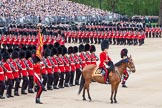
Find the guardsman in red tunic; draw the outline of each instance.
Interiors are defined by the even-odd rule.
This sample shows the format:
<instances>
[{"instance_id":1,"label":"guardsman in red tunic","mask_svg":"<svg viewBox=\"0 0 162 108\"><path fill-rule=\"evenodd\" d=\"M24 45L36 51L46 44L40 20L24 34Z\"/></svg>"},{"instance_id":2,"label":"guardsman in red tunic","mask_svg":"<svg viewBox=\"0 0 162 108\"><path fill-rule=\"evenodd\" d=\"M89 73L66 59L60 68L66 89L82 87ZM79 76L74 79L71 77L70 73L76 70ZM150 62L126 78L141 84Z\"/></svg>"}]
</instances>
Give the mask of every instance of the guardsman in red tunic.
<instances>
[{"instance_id":1,"label":"guardsman in red tunic","mask_svg":"<svg viewBox=\"0 0 162 108\"><path fill-rule=\"evenodd\" d=\"M91 64L97 65L97 63L96 62L100 59L96 56L95 51L96 53L96 47L93 45L92 44L90 48L91 58Z\"/></svg>"},{"instance_id":2,"label":"guardsman in red tunic","mask_svg":"<svg viewBox=\"0 0 162 108\"><path fill-rule=\"evenodd\" d=\"M81 61L82 70L86 65L86 60L84 52L84 48L85 49L83 44L80 44L79 47L79 54L80 52L79 56L82 62Z\"/></svg>"},{"instance_id":3,"label":"guardsman in red tunic","mask_svg":"<svg viewBox=\"0 0 162 108\"><path fill-rule=\"evenodd\" d=\"M70 86L74 86L74 76L76 69L75 64L75 60L73 54L74 50L72 46L71 45L68 49L69 58L71 70L71 75L70 82Z\"/></svg>"},{"instance_id":4,"label":"guardsman in red tunic","mask_svg":"<svg viewBox=\"0 0 162 108\"><path fill-rule=\"evenodd\" d=\"M64 82L64 77L65 69L62 55L62 47L58 47L57 49L58 55L57 60L58 58L59 67L61 74L60 72L60 77L59 88L64 88L63 84Z\"/></svg>"},{"instance_id":5,"label":"guardsman in red tunic","mask_svg":"<svg viewBox=\"0 0 162 108\"><path fill-rule=\"evenodd\" d=\"M76 67L76 71L75 84L78 85L79 85L79 83L80 79L79 81L81 74L81 65L80 65L82 61L81 60L79 57L78 52L78 47L76 46L74 46L74 57L76 64L75 63Z\"/></svg>"},{"instance_id":6,"label":"guardsman in red tunic","mask_svg":"<svg viewBox=\"0 0 162 108\"><path fill-rule=\"evenodd\" d=\"M45 48L44 55L44 60L43 60L46 67L47 72L48 74L48 78L47 89L49 90L53 90L52 83L53 85L53 70L51 60L50 62L51 51L47 48L46 50Z\"/></svg>"},{"instance_id":7,"label":"guardsman in red tunic","mask_svg":"<svg viewBox=\"0 0 162 108\"><path fill-rule=\"evenodd\" d=\"M2 64L3 66L2 61L2 57L0 53L0 99L5 99L5 97L3 97L4 92L5 88L5 77L3 68Z\"/></svg>"},{"instance_id":8,"label":"guardsman in red tunic","mask_svg":"<svg viewBox=\"0 0 162 108\"><path fill-rule=\"evenodd\" d=\"M110 66L109 71L110 71L114 70L114 66L112 61L108 54L108 50L109 46L108 40L103 40L101 44L101 48L102 52L100 54L100 61L99 68L103 69L102 70L102 74L106 77L104 77L105 83L108 83L106 81L108 77L108 81L109 79L108 66Z\"/></svg>"},{"instance_id":9,"label":"guardsman in red tunic","mask_svg":"<svg viewBox=\"0 0 162 108\"><path fill-rule=\"evenodd\" d=\"M67 55L67 48L65 47L63 47L63 52L62 53L65 67L65 76L66 74L65 78L65 82L64 86L66 87L70 87L69 86L71 75L70 71L71 73L70 61L68 56Z\"/></svg>"},{"instance_id":10,"label":"guardsman in red tunic","mask_svg":"<svg viewBox=\"0 0 162 108\"><path fill-rule=\"evenodd\" d=\"M21 50L19 53L19 59L21 59L17 62L21 75L22 73L23 80L21 92L21 94L28 94L24 91L26 90L29 83L28 76L27 68L25 62L25 51Z\"/></svg>"},{"instance_id":11,"label":"guardsman in red tunic","mask_svg":"<svg viewBox=\"0 0 162 108\"><path fill-rule=\"evenodd\" d=\"M129 75L127 70L128 69L124 70L122 82L122 87L127 87L126 84L127 79L128 81ZM120 54L122 59L126 59L128 56L127 57L128 51L127 49L122 49Z\"/></svg>"},{"instance_id":12,"label":"guardsman in red tunic","mask_svg":"<svg viewBox=\"0 0 162 108\"><path fill-rule=\"evenodd\" d=\"M51 50L51 61L53 62L52 66L53 64L54 73L53 77L54 76L53 88L55 89L59 89L60 88L56 85L58 85L59 77L60 70L59 70L57 58L57 50L54 46Z\"/></svg>"},{"instance_id":13,"label":"guardsman in red tunic","mask_svg":"<svg viewBox=\"0 0 162 108\"><path fill-rule=\"evenodd\" d=\"M38 104L44 104L40 101L40 97L42 93L43 89L43 85L41 79L42 76L41 75L42 71L41 73L42 69L41 66L42 68L41 63L44 63L42 62L41 61L37 56L33 56L33 60L34 62L33 66L34 72L34 81L37 85L36 88L37 86L37 91L36 98L35 102Z\"/></svg>"},{"instance_id":14,"label":"guardsman in red tunic","mask_svg":"<svg viewBox=\"0 0 162 108\"><path fill-rule=\"evenodd\" d=\"M17 64L18 57L19 59L18 53L15 49L12 53L12 60L9 62L13 65L12 70L13 68L13 73L15 85L14 89L15 87L14 94L15 96L19 96L19 86L20 82L19 77L20 79L19 74L19 70Z\"/></svg>"},{"instance_id":15,"label":"guardsman in red tunic","mask_svg":"<svg viewBox=\"0 0 162 108\"><path fill-rule=\"evenodd\" d=\"M8 99L9 98L14 96L12 96L13 81L14 78L12 69L9 60L10 62L10 57L9 53L5 51L4 53L3 51L3 57L4 63L2 64L3 66L4 72L5 70L5 75L7 78L7 86L8 86L6 95Z\"/></svg>"},{"instance_id":16,"label":"guardsman in red tunic","mask_svg":"<svg viewBox=\"0 0 162 108\"><path fill-rule=\"evenodd\" d=\"M28 92L29 93L34 93L33 89L34 85L34 74L33 65L32 54L30 50L27 50L26 53L26 58L25 63L27 68L29 79Z\"/></svg>"},{"instance_id":17,"label":"guardsman in red tunic","mask_svg":"<svg viewBox=\"0 0 162 108\"><path fill-rule=\"evenodd\" d=\"M85 53L86 63L87 65L91 64L91 60L90 51L90 46L91 45L87 44L85 46Z\"/></svg>"}]
</instances>

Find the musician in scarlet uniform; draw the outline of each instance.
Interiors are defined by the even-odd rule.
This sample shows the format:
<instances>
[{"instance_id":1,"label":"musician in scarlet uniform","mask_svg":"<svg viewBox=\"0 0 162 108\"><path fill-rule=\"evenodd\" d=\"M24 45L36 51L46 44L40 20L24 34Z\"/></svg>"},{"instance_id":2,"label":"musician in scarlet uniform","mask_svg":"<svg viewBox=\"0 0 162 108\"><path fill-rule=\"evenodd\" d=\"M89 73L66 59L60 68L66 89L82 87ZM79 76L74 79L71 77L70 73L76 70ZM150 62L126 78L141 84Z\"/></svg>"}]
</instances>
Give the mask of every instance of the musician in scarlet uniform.
<instances>
[{"instance_id":1,"label":"musician in scarlet uniform","mask_svg":"<svg viewBox=\"0 0 162 108\"><path fill-rule=\"evenodd\" d=\"M103 40L101 44L101 48L102 52L100 54L100 61L99 68L103 69L102 70L102 75L103 73L105 77L104 78L106 84L107 82L106 81L108 77L108 83L109 81L109 73L107 73L114 70L114 66L112 61L108 54L108 50L109 46L108 40ZM110 68L108 68L109 65Z\"/></svg>"},{"instance_id":2,"label":"musician in scarlet uniform","mask_svg":"<svg viewBox=\"0 0 162 108\"><path fill-rule=\"evenodd\" d=\"M58 55L58 59L59 67L61 74L60 72L60 77L59 88L64 88L63 84L64 82L64 77L65 69L62 55L62 47L58 47L57 49Z\"/></svg>"},{"instance_id":3,"label":"musician in scarlet uniform","mask_svg":"<svg viewBox=\"0 0 162 108\"><path fill-rule=\"evenodd\" d=\"M59 79L59 75L60 71L58 67L57 54L57 50L54 46L51 50L51 59L53 63L54 75L53 73L54 78L53 87L55 89L59 89L58 85L57 87Z\"/></svg>"},{"instance_id":4,"label":"musician in scarlet uniform","mask_svg":"<svg viewBox=\"0 0 162 108\"><path fill-rule=\"evenodd\" d=\"M15 96L19 96L19 86L20 82L19 77L20 79L19 74L19 70L17 65L17 61L19 57L18 54L18 53L15 49L12 53L12 60L11 58L10 62L13 66L14 70L13 68L13 72L15 85L14 89L15 87L14 94Z\"/></svg>"},{"instance_id":5,"label":"musician in scarlet uniform","mask_svg":"<svg viewBox=\"0 0 162 108\"><path fill-rule=\"evenodd\" d=\"M83 44L80 44L79 47L79 54L80 52L79 56L82 62L81 61L82 70L86 65L86 61L84 53L84 49L85 49Z\"/></svg>"},{"instance_id":6,"label":"musician in scarlet uniform","mask_svg":"<svg viewBox=\"0 0 162 108\"><path fill-rule=\"evenodd\" d=\"M63 52L62 53L65 67L65 76L66 74L65 78L65 82L64 86L67 87L69 87L70 80L71 74L70 72L71 70L69 57L67 55L67 48L65 47L63 47Z\"/></svg>"},{"instance_id":7,"label":"musician in scarlet uniform","mask_svg":"<svg viewBox=\"0 0 162 108\"><path fill-rule=\"evenodd\" d=\"M21 92L21 94L28 94L24 91L26 90L29 83L28 76L27 68L25 62L25 51L21 50L19 53L19 59L18 63L17 61L20 72L21 76L22 74L23 80Z\"/></svg>"},{"instance_id":8,"label":"musician in scarlet uniform","mask_svg":"<svg viewBox=\"0 0 162 108\"><path fill-rule=\"evenodd\" d=\"M122 87L127 87L126 84L127 79L128 81L129 75L127 70L124 70L122 83ZM120 54L122 59L126 59L128 56L127 57L128 51L125 47L124 49L122 49Z\"/></svg>"},{"instance_id":9,"label":"musician in scarlet uniform","mask_svg":"<svg viewBox=\"0 0 162 108\"><path fill-rule=\"evenodd\" d=\"M91 45L87 44L85 46L85 53L86 63L87 65L91 64L91 60L90 51L90 46Z\"/></svg>"},{"instance_id":10,"label":"musician in scarlet uniform","mask_svg":"<svg viewBox=\"0 0 162 108\"><path fill-rule=\"evenodd\" d=\"M33 60L34 62L33 66L34 72L34 81L37 85L37 89L36 100L35 102L39 104L44 104L40 101L40 97L42 93L43 89L43 85L41 81L41 76L42 78L41 72L42 74L41 70L42 72L42 67L41 69L42 65L40 65L44 63L42 62L41 61L37 56L33 56Z\"/></svg>"},{"instance_id":11,"label":"musician in scarlet uniform","mask_svg":"<svg viewBox=\"0 0 162 108\"><path fill-rule=\"evenodd\" d=\"M5 73L6 78L7 76L7 86L8 86L6 95L7 97L8 98L13 97L12 94L13 80L14 78L12 69L10 65L10 61L9 63L10 59L10 57L8 52L6 51L4 52L3 53L3 59L4 61L3 66Z\"/></svg>"},{"instance_id":12,"label":"musician in scarlet uniform","mask_svg":"<svg viewBox=\"0 0 162 108\"><path fill-rule=\"evenodd\" d=\"M5 99L5 97L3 97L5 86L5 80L4 71L2 65L3 65L1 59L2 61L2 57L0 53L0 99Z\"/></svg>"},{"instance_id":13,"label":"musician in scarlet uniform","mask_svg":"<svg viewBox=\"0 0 162 108\"><path fill-rule=\"evenodd\" d=\"M100 59L96 56L95 51L96 53L96 47L93 45L91 45L90 50L91 56L90 54L91 58L91 64L97 65L97 63L96 62Z\"/></svg>"},{"instance_id":14,"label":"musician in scarlet uniform","mask_svg":"<svg viewBox=\"0 0 162 108\"><path fill-rule=\"evenodd\" d=\"M76 46L74 46L74 59L76 63L75 65L76 67L76 71L75 84L78 85L79 85L79 81L81 74L81 67L80 63L82 62L80 58L79 59L78 51L78 47Z\"/></svg>"},{"instance_id":15,"label":"musician in scarlet uniform","mask_svg":"<svg viewBox=\"0 0 162 108\"><path fill-rule=\"evenodd\" d=\"M71 70L71 75L70 82L70 86L74 86L74 75L76 70L74 57L73 54L74 50L72 46L71 45L68 49L69 58Z\"/></svg>"},{"instance_id":16,"label":"musician in scarlet uniform","mask_svg":"<svg viewBox=\"0 0 162 108\"><path fill-rule=\"evenodd\" d=\"M32 55L31 51L27 50L26 53L26 58L25 63L27 68L29 79L28 92L29 93L34 93L33 89L34 85L34 75L33 64Z\"/></svg>"},{"instance_id":17,"label":"musician in scarlet uniform","mask_svg":"<svg viewBox=\"0 0 162 108\"><path fill-rule=\"evenodd\" d=\"M45 56L44 60L43 60L46 67L47 72L48 74L48 78L47 89L49 90L53 90L52 83L53 85L53 70L52 65L50 59L51 51L47 48L46 50L45 48L44 54L44 58Z\"/></svg>"}]
</instances>

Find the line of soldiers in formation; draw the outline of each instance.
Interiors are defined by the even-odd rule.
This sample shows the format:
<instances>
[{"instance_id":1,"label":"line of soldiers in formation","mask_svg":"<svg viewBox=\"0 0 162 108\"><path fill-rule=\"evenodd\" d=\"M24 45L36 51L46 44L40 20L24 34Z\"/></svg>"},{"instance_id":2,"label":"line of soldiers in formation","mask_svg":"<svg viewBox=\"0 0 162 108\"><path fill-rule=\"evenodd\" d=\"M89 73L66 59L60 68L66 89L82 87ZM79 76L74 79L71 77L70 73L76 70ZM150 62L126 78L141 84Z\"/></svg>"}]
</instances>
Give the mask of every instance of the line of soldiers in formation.
<instances>
[{"instance_id":1,"label":"line of soldiers in formation","mask_svg":"<svg viewBox=\"0 0 162 108\"><path fill-rule=\"evenodd\" d=\"M154 26L152 27L148 26L144 27L132 25L130 24L124 25L103 25L99 24L101 25L84 25L79 27L73 26L75 27L70 26L64 27L66 26L55 26L57 27L50 26L46 26L42 27L43 41L45 45L54 44L55 42L59 42L60 44L64 44L65 42L70 43L84 43L99 44L105 39L109 39L109 44L120 45L140 45L144 44L144 39L147 38L161 38L162 33L162 29L161 26ZM0 31L0 44L1 44L5 46L14 45L19 45L23 44L28 45L33 45L37 44L38 39L37 35L38 31L36 26L32 25L12 25L6 30Z\"/></svg>"},{"instance_id":2,"label":"line of soldiers in formation","mask_svg":"<svg viewBox=\"0 0 162 108\"><path fill-rule=\"evenodd\" d=\"M86 65L91 64L95 64L96 66L96 60L97 62L98 58L95 54L96 49L94 45L84 44L86 45L80 44L78 47L76 46L73 47L71 46L67 48L63 45L58 44L57 41L54 45L50 44L51 45L44 45L43 58L40 63L41 65L41 77L43 87L43 91L51 90L56 89L73 86L78 85L79 85L80 81L81 71ZM8 98L13 97L12 90L14 87L14 94L15 96L19 96L19 92L20 84L22 84L21 89L21 94L27 95L26 89L27 91L28 89L28 93L34 93L34 81L33 83L34 75L36 70L33 69L34 63L33 61L36 53L36 47L34 46L23 46L22 48L6 49L5 48L1 49L0 58L0 99L4 99L4 93L5 87L7 91L6 94L7 99Z\"/></svg>"}]
</instances>

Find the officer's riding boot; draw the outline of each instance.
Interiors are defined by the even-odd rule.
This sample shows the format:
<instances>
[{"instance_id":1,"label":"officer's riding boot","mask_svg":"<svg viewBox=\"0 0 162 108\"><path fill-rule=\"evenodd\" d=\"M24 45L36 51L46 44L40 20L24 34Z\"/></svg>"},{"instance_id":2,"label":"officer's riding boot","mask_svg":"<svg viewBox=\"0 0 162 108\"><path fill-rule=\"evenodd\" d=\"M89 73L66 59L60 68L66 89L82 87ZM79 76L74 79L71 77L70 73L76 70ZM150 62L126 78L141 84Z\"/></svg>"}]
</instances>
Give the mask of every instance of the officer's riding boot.
<instances>
[{"instance_id":1,"label":"officer's riding boot","mask_svg":"<svg viewBox=\"0 0 162 108\"><path fill-rule=\"evenodd\" d=\"M40 102L40 98L36 98L36 103L38 104L42 104L44 103Z\"/></svg>"},{"instance_id":2,"label":"officer's riding boot","mask_svg":"<svg viewBox=\"0 0 162 108\"><path fill-rule=\"evenodd\" d=\"M126 84L125 86L125 81L122 82L122 87L127 88Z\"/></svg>"}]
</instances>

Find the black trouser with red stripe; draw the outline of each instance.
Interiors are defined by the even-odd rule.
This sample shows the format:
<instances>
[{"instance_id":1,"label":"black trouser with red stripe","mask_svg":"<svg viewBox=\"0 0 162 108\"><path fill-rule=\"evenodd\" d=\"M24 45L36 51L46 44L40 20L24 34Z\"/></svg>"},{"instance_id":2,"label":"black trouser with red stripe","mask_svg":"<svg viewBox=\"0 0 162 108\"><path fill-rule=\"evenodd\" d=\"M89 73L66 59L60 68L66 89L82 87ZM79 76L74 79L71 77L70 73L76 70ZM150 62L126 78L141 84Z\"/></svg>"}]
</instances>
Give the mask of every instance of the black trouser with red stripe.
<instances>
[{"instance_id":1,"label":"black trouser with red stripe","mask_svg":"<svg viewBox=\"0 0 162 108\"><path fill-rule=\"evenodd\" d=\"M79 81L81 74L81 70L80 69L76 69L76 73L75 84L78 85L79 85Z\"/></svg>"},{"instance_id":2,"label":"black trouser with red stripe","mask_svg":"<svg viewBox=\"0 0 162 108\"><path fill-rule=\"evenodd\" d=\"M36 79L38 80L35 80L35 82L37 85L37 91L36 98L40 98L41 95L43 90L43 85L40 80Z\"/></svg>"},{"instance_id":3,"label":"black trouser with red stripe","mask_svg":"<svg viewBox=\"0 0 162 108\"><path fill-rule=\"evenodd\" d=\"M71 75L71 73L69 71L64 73L66 74L65 78L65 84L69 84Z\"/></svg>"},{"instance_id":4,"label":"black trouser with red stripe","mask_svg":"<svg viewBox=\"0 0 162 108\"><path fill-rule=\"evenodd\" d=\"M23 77L22 90L20 91L24 92L26 90L29 83L29 80L27 76L23 76Z\"/></svg>"},{"instance_id":5,"label":"black trouser with red stripe","mask_svg":"<svg viewBox=\"0 0 162 108\"><path fill-rule=\"evenodd\" d=\"M56 87L58 83L59 79L59 72L54 72L53 77L54 75L54 82L53 86Z\"/></svg>"},{"instance_id":6,"label":"black trouser with red stripe","mask_svg":"<svg viewBox=\"0 0 162 108\"><path fill-rule=\"evenodd\" d=\"M3 96L5 87L5 82L4 81L0 81L0 96Z\"/></svg>"},{"instance_id":7,"label":"black trouser with red stripe","mask_svg":"<svg viewBox=\"0 0 162 108\"><path fill-rule=\"evenodd\" d=\"M18 93L19 86L20 82L19 78L15 78L14 80L15 84L15 88L14 92L17 92Z\"/></svg>"},{"instance_id":8,"label":"black trouser with red stripe","mask_svg":"<svg viewBox=\"0 0 162 108\"><path fill-rule=\"evenodd\" d=\"M51 89L52 88L53 80L54 80L53 75L54 74L50 73L49 72L48 77L47 89Z\"/></svg>"},{"instance_id":9,"label":"black trouser with red stripe","mask_svg":"<svg viewBox=\"0 0 162 108\"><path fill-rule=\"evenodd\" d=\"M71 86L75 84L73 82L74 80L74 71L71 71L70 84Z\"/></svg>"},{"instance_id":10,"label":"black trouser with red stripe","mask_svg":"<svg viewBox=\"0 0 162 108\"><path fill-rule=\"evenodd\" d=\"M34 77L33 76L29 76L29 85L28 90L32 90L34 86Z\"/></svg>"},{"instance_id":11,"label":"black trouser with red stripe","mask_svg":"<svg viewBox=\"0 0 162 108\"><path fill-rule=\"evenodd\" d=\"M13 85L13 80L12 79L8 79L7 82L7 87L8 85L7 90L7 95L11 96Z\"/></svg>"},{"instance_id":12,"label":"black trouser with red stripe","mask_svg":"<svg viewBox=\"0 0 162 108\"><path fill-rule=\"evenodd\" d=\"M64 81L64 74L66 73L62 72L60 74L60 78L59 87L63 87Z\"/></svg>"}]
</instances>

